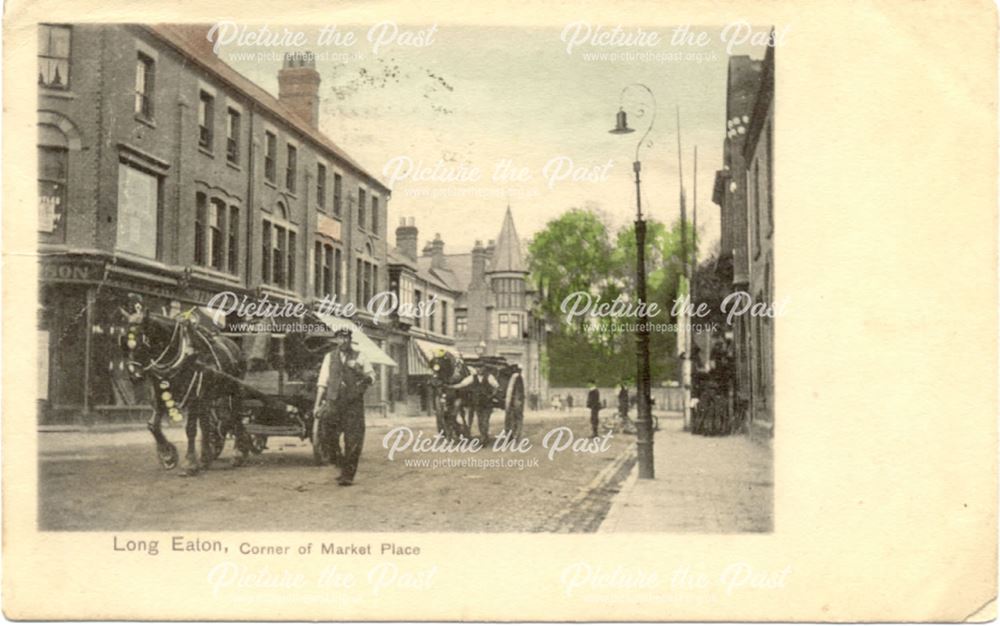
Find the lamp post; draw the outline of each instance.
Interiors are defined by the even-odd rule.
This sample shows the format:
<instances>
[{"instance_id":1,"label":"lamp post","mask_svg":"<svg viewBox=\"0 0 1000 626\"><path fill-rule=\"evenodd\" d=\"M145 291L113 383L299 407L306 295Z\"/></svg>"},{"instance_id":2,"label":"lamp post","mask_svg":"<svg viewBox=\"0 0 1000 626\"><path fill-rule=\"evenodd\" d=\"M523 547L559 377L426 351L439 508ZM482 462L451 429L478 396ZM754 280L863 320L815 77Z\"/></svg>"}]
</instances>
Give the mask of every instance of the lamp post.
<instances>
[{"instance_id":1,"label":"lamp post","mask_svg":"<svg viewBox=\"0 0 1000 626\"><path fill-rule=\"evenodd\" d=\"M639 321L636 337L638 396L637 400L638 416L636 424L639 479L651 479L655 477L654 469L652 420L650 409L650 391L651 385L650 366L649 331L647 320L644 315ZM653 109L649 125L636 147L633 169L635 177L636 205L635 233L637 249L637 267L636 272L637 294L640 306L647 302L645 255L646 224L642 212L639 152L655 123L656 111L656 101L652 90L644 84L634 83L623 88L620 97L620 107L617 113L615 127L608 132L615 134L628 134L635 131L627 125L627 115L623 105L624 97L628 89L637 88L643 90L652 100ZM640 117L644 111L640 110Z\"/></svg>"}]
</instances>

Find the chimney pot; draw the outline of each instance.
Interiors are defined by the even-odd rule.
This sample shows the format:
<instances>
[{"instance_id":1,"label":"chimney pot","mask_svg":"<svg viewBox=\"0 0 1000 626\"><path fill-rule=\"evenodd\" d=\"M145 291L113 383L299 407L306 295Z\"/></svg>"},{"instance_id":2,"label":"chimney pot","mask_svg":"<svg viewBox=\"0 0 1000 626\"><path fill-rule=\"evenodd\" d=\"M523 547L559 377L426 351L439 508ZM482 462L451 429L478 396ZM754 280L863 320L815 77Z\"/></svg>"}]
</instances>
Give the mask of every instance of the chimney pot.
<instances>
[{"instance_id":1,"label":"chimney pot","mask_svg":"<svg viewBox=\"0 0 1000 626\"><path fill-rule=\"evenodd\" d=\"M404 256L415 261L417 258L418 230L414 224L414 219L402 217L399 225L396 230L396 246Z\"/></svg>"},{"instance_id":2,"label":"chimney pot","mask_svg":"<svg viewBox=\"0 0 1000 626\"><path fill-rule=\"evenodd\" d=\"M319 74L315 68L315 55L308 51L298 51L285 54L282 67L278 74L279 88L279 101L295 114L314 128L318 126L319 110L319 88L321 80Z\"/></svg>"}]
</instances>

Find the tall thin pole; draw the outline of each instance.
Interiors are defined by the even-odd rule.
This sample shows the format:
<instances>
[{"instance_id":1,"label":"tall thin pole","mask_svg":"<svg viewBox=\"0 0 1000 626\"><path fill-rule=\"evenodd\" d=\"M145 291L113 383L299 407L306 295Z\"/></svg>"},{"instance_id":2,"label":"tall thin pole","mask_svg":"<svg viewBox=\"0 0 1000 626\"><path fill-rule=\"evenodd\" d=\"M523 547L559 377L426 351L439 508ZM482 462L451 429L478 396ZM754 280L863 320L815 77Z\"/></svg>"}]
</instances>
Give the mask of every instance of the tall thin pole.
<instances>
[{"instance_id":1,"label":"tall thin pole","mask_svg":"<svg viewBox=\"0 0 1000 626\"><path fill-rule=\"evenodd\" d=\"M637 401L638 417L636 425L637 437L637 457L640 479L651 479L655 477L653 452L652 423L650 408L650 392L651 378L650 374L649 321L645 316L639 322L636 345L637 361L638 393ZM636 275L639 305L644 305L647 300L645 253L646 223L642 215L640 178L641 164L637 159L633 164L635 175L636 197L637 211L635 225L635 232L637 248L637 262Z\"/></svg>"},{"instance_id":2,"label":"tall thin pole","mask_svg":"<svg viewBox=\"0 0 1000 626\"><path fill-rule=\"evenodd\" d=\"M694 146L693 163L693 195L692 218L692 265L689 276L689 296L693 308L695 305L695 281L698 269L698 236L697 203L697 171L698 151L697 146ZM693 337L693 332L687 335L689 339L687 352L690 360L690 355L692 351ZM689 370L692 372L697 363L691 361ZM692 381L691 379L692 373L688 373L688 384L691 385Z\"/></svg>"},{"instance_id":3,"label":"tall thin pole","mask_svg":"<svg viewBox=\"0 0 1000 626\"><path fill-rule=\"evenodd\" d=\"M676 292L679 300L681 297L681 287L687 275L687 268L688 264L687 251L686 202L683 179L681 128L678 104L676 111L678 146L679 199L680 203L680 232L681 238L680 247L681 265ZM678 346L679 357L678 385L681 392L681 399L684 430L690 430L690 424L686 387L687 337L688 333L686 307L681 299L681 308L677 318L678 330L678 340L683 339L683 344Z\"/></svg>"}]
</instances>

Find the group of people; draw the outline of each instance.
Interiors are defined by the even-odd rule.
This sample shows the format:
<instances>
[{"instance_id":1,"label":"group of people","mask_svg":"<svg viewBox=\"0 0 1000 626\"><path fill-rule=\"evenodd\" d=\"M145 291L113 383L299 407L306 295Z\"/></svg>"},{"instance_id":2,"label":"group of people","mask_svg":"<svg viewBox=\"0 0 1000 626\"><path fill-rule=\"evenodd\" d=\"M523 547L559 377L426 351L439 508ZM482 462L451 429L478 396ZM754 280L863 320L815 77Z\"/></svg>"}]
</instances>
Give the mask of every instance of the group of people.
<instances>
[{"instance_id":1,"label":"group of people","mask_svg":"<svg viewBox=\"0 0 1000 626\"><path fill-rule=\"evenodd\" d=\"M590 422L592 430L592 436L595 438L599 437L599 412L604 407L595 380L591 379L588 383L587 407L590 411ZM629 416L630 400L629 388L627 381L621 381L617 394L618 406L618 415L626 433L635 433L635 427Z\"/></svg>"}]
</instances>

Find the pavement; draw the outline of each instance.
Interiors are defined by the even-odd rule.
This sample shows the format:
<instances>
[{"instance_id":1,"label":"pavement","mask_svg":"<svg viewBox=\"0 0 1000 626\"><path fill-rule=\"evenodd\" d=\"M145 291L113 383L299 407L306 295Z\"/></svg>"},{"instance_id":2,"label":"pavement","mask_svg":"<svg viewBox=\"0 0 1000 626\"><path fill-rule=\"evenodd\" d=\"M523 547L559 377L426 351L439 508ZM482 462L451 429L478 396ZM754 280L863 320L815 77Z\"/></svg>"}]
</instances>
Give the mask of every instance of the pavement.
<instances>
[{"instance_id":1,"label":"pavement","mask_svg":"<svg viewBox=\"0 0 1000 626\"><path fill-rule=\"evenodd\" d=\"M773 455L770 441L759 441L744 435L721 437L703 437L684 432L680 416L660 421L661 430L654 437L654 480L638 479L638 466L634 467L613 501L597 533L668 532L724 533L773 532Z\"/></svg>"}]
</instances>

